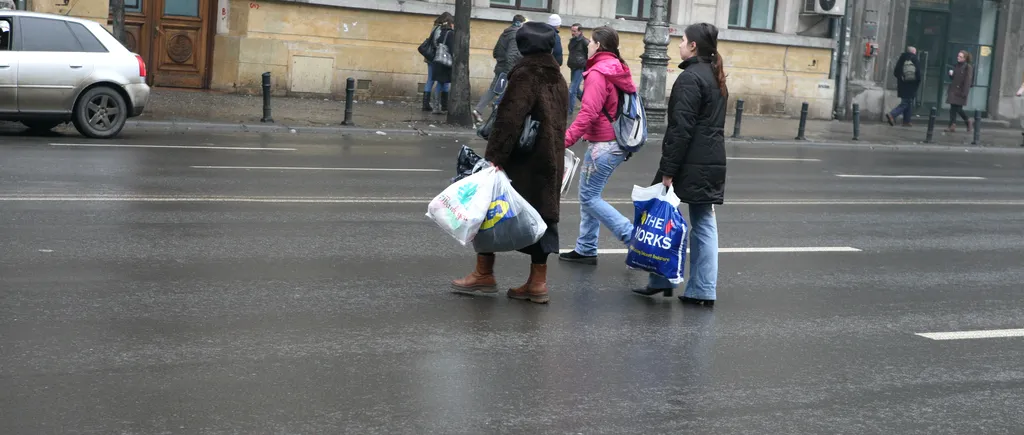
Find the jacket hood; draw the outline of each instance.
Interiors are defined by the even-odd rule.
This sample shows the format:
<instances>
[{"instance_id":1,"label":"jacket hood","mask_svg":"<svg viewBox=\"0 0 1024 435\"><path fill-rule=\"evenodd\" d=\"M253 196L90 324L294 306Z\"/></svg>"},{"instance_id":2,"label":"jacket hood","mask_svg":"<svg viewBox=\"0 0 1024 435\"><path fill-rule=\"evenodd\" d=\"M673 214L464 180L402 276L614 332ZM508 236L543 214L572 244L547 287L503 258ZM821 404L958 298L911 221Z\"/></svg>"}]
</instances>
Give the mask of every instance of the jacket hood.
<instances>
[{"instance_id":1,"label":"jacket hood","mask_svg":"<svg viewBox=\"0 0 1024 435\"><path fill-rule=\"evenodd\" d=\"M520 26L518 26L512 25L503 31L501 36L503 37L508 35L509 34L517 32L519 30Z\"/></svg>"},{"instance_id":2,"label":"jacket hood","mask_svg":"<svg viewBox=\"0 0 1024 435\"><path fill-rule=\"evenodd\" d=\"M593 72L597 72L601 74L620 91L627 93L633 93L637 92L629 67L621 62L613 53L605 52L600 52L588 60L585 74Z\"/></svg>"}]
</instances>

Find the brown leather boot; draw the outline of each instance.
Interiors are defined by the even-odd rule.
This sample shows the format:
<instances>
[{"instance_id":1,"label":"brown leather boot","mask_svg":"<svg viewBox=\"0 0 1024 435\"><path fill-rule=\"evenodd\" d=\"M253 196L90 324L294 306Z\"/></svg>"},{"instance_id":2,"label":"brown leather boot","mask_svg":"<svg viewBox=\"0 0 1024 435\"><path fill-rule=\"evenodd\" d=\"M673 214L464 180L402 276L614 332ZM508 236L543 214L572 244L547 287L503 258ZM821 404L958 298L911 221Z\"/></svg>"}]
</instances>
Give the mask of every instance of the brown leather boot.
<instances>
[{"instance_id":1,"label":"brown leather boot","mask_svg":"<svg viewBox=\"0 0 1024 435\"><path fill-rule=\"evenodd\" d=\"M520 300L524 300L540 304L545 304L549 302L548 290L546 283L546 278L547 264L532 264L529 277L526 284L518 288L508 290L507 294L509 298Z\"/></svg>"},{"instance_id":2,"label":"brown leather boot","mask_svg":"<svg viewBox=\"0 0 1024 435\"><path fill-rule=\"evenodd\" d=\"M451 286L453 290L457 292L470 293L478 292L483 293L497 293L497 287L496 280L493 273L493 269L495 261L495 255L477 255L477 263L474 271L464 278L452 281Z\"/></svg>"},{"instance_id":3,"label":"brown leather boot","mask_svg":"<svg viewBox=\"0 0 1024 435\"><path fill-rule=\"evenodd\" d=\"M956 124L952 124L944 130L946 131L944 132L956 132L955 125Z\"/></svg>"}]
</instances>

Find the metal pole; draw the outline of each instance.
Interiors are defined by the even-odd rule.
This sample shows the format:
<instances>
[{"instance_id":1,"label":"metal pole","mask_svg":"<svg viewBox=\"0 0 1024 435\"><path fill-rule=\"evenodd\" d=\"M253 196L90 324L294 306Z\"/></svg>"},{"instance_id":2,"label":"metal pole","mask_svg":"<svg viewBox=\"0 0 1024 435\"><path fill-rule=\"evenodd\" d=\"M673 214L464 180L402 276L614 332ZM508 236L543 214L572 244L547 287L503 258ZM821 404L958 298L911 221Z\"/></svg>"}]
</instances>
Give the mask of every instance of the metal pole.
<instances>
[{"instance_id":1,"label":"metal pole","mask_svg":"<svg viewBox=\"0 0 1024 435\"><path fill-rule=\"evenodd\" d=\"M356 80L351 77L347 79L346 90L346 96L344 118L343 125L353 125L352 117L353 115L354 94L356 89Z\"/></svg>"},{"instance_id":2,"label":"metal pole","mask_svg":"<svg viewBox=\"0 0 1024 435\"><path fill-rule=\"evenodd\" d=\"M808 112L809 108L809 104L806 102L802 103L798 134L795 140L806 140L805 135L805 131Z\"/></svg>"},{"instance_id":3,"label":"metal pole","mask_svg":"<svg viewBox=\"0 0 1024 435\"><path fill-rule=\"evenodd\" d=\"M858 103L854 103L852 106L853 120L853 136L852 140L857 141L859 140L860 128L860 109Z\"/></svg>"},{"instance_id":4,"label":"metal pole","mask_svg":"<svg viewBox=\"0 0 1024 435\"><path fill-rule=\"evenodd\" d=\"M667 115L666 89L668 64L670 59L667 48L670 43L669 25L666 6L667 0L651 0L650 18L647 23L644 39L644 51L642 55L641 82L640 90L648 120L648 128L651 130L660 128L666 125Z\"/></svg>"},{"instance_id":5,"label":"metal pole","mask_svg":"<svg viewBox=\"0 0 1024 435\"><path fill-rule=\"evenodd\" d=\"M736 110L734 127L734 131L732 135L733 138L739 138L741 130L741 125L744 108L744 99L738 99L737 102Z\"/></svg>"},{"instance_id":6,"label":"metal pole","mask_svg":"<svg viewBox=\"0 0 1024 435\"><path fill-rule=\"evenodd\" d=\"M937 108L933 106L930 110L925 143L933 143L934 130L937 116Z\"/></svg>"},{"instance_id":7,"label":"metal pole","mask_svg":"<svg viewBox=\"0 0 1024 435\"><path fill-rule=\"evenodd\" d=\"M972 145L980 145L980 134L981 114L981 110L976 110L974 114L973 133L973 138Z\"/></svg>"},{"instance_id":8,"label":"metal pole","mask_svg":"<svg viewBox=\"0 0 1024 435\"><path fill-rule=\"evenodd\" d=\"M263 109L263 116L260 122L268 123L272 123L274 122L271 115L271 72L266 72L262 74Z\"/></svg>"}]
</instances>

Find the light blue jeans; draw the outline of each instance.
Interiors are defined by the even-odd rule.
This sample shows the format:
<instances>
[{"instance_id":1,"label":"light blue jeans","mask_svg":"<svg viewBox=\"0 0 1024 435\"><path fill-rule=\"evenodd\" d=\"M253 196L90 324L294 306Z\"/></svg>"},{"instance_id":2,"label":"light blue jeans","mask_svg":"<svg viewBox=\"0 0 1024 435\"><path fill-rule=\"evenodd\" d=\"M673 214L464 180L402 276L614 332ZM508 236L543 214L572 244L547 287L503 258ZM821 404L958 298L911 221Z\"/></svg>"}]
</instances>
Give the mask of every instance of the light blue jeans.
<instances>
[{"instance_id":1,"label":"light blue jeans","mask_svg":"<svg viewBox=\"0 0 1024 435\"><path fill-rule=\"evenodd\" d=\"M718 271L718 231L715 213L712 205L689 205L690 224L689 247L689 260L690 274L683 297L706 300L715 300ZM649 288L663 289L677 287L665 278L651 273L649 280Z\"/></svg>"},{"instance_id":2,"label":"light blue jeans","mask_svg":"<svg viewBox=\"0 0 1024 435\"><path fill-rule=\"evenodd\" d=\"M437 92L450 92L451 83L445 83L435 82L433 78L433 68L431 63L427 63L428 70L428 74L426 82L424 88L424 92L433 92L435 85L439 88Z\"/></svg>"},{"instance_id":3,"label":"light blue jeans","mask_svg":"<svg viewBox=\"0 0 1024 435\"><path fill-rule=\"evenodd\" d=\"M581 208L580 234L574 251L585 256L597 255L600 224L604 224L621 242L626 243L630 242L633 226L631 220L625 217L600 196L614 171L625 159L625 155L615 142L592 143L587 149L581 168L579 183L579 197Z\"/></svg>"},{"instance_id":4,"label":"light blue jeans","mask_svg":"<svg viewBox=\"0 0 1024 435\"><path fill-rule=\"evenodd\" d=\"M579 69L577 70L571 70L571 83L569 89L569 106L568 111L569 115L574 113L578 96L582 94L582 90L580 88L583 82L583 74L584 70Z\"/></svg>"}]
</instances>

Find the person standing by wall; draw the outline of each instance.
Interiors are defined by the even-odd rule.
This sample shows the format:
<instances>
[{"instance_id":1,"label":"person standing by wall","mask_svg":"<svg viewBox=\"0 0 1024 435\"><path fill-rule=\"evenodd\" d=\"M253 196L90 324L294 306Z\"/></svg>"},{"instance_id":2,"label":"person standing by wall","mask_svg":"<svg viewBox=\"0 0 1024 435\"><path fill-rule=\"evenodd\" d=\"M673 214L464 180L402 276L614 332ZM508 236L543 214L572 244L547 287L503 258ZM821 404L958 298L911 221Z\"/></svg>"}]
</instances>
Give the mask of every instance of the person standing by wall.
<instances>
[{"instance_id":1,"label":"person standing by wall","mask_svg":"<svg viewBox=\"0 0 1024 435\"><path fill-rule=\"evenodd\" d=\"M947 89L947 98L946 102L951 105L950 114L950 123L947 132L955 132L955 126L957 114L963 118L967 126L967 131L971 133L973 125L972 121L964 111L963 106L968 104L970 89L973 84L974 71L971 62L971 54L961 49L957 56L957 63L949 73L951 81Z\"/></svg>"},{"instance_id":2,"label":"person standing by wall","mask_svg":"<svg viewBox=\"0 0 1024 435\"><path fill-rule=\"evenodd\" d=\"M898 96L901 100L900 103L893 111L885 116L890 126L895 126L895 119L902 115L903 119L903 126L911 126L911 120L913 116L915 102L922 76L920 64L916 48L911 46L898 59L893 73L897 80Z\"/></svg>"},{"instance_id":3,"label":"person standing by wall","mask_svg":"<svg viewBox=\"0 0 1024 435\"><path fill-rule=\"evenodd\" d=\"M498 39L492 51L492 55L496 62L494 70L494 77L490 86L487 91L485 91L473 112L474 119L478 123L483 123L483 117L482 113L489 104L498 96L497 87L502 76L507 76L508 72L512 69L521 57L518 53L518 49L516 39L516 34L519 29L527 20L523 15L515 15L510 26L504 30Z\"/></svg>"},{"instance_id":4,"label":"person standing by wall","mask_svg":"<svg viewBox=\"0 0 1024 435\"><path fill-rule=\"evenodd\" d=\"M428 73L423 92L422 111L432 111L433 89L436 84L434 73L433 63L431 59L426 59ZM444 12L435 19L433 27L428 37L432 43L436 43L437 39L439 35L441 26L450 19L453 23L454 17L448 12ZM442 90L446 92L450 91L450 87Z\"/></svg>"},{"instance_id":5,"label":"person standing by wall","mask_svg":"<svg viewBox=\"0 0 1024 435\"><path fill-rule=\"evenodd\" d=\"M433 114L440 114L448 110L448 100L450 89L452 70L452 65L445 65L433 60L431 67L433 80L437 85L437 90L438 94L437 103L433 104ZM433 41L436 46L444 45L452 55L455 55L454 17L449 14L435 32Z\"/></svg>"},{"instance_id":6,"label":"person standing by wall","mask_svg":"<svg viewBox=\"0 0 1024 435\"><path fill-rule=\"evenodd\" d=\"M571 73L571 82L569 88L569 103L568 114L571 117L575 110L576 102L582 95L583 73L585 69L588 58L588 48L590 41L583 34L581 24L576 23L571 26L572 37L568 46L569 52L567 65L570 69Z\"/></svg>"}]
</instances>

